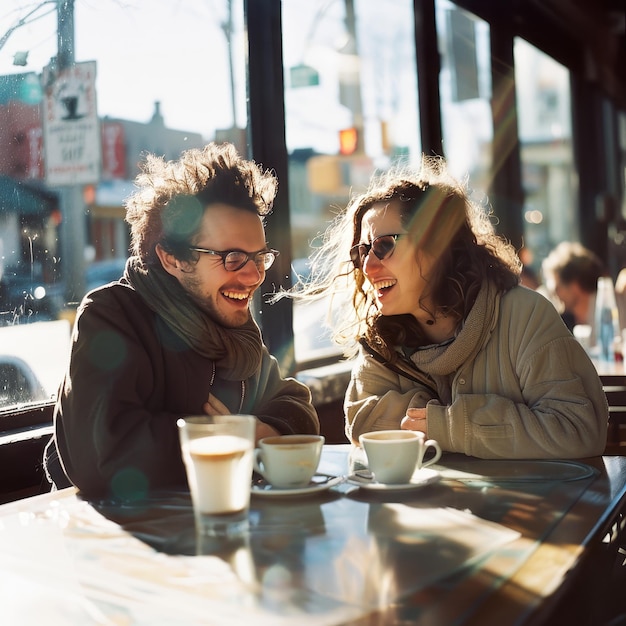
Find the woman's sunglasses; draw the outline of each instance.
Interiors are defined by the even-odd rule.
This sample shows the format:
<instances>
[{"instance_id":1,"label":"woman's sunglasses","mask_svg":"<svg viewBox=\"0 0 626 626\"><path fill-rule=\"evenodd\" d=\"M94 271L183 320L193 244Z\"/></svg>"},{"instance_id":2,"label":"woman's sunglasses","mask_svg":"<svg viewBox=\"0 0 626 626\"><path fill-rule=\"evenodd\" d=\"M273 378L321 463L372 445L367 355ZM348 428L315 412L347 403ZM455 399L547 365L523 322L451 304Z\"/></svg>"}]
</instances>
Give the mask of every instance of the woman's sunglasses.
<instances>
[{"instance_id":1,"label":"woman's sunglasses","mask_svg":"<svg viewBox=\"0 0 626 626\"><path fill-rule=\"evenodd\" d=\"M356 269L362 269L365 259L369 254L371 250L379 260L383 260L389 257L393 253L398 237L402 234L392 234L388 235L383 235L376 238L369 244L357 244L350 249L350 259Z\"/></svg>"}]
</instances>

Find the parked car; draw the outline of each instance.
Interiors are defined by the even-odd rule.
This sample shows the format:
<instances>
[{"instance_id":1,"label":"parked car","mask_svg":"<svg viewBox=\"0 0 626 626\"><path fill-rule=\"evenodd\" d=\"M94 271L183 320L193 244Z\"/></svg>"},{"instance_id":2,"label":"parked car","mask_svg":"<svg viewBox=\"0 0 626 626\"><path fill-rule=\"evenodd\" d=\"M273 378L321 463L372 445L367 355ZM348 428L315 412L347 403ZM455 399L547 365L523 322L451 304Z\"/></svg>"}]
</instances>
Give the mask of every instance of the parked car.
<instances>
[{"instance_id":1,"label":"parked car","mask_svg":"<svg viewBox=\"0 0 626 626\"><path fill-rule=\"evenodd\" d=\"M10 355L0 355L0 407L4 407L9 405L34 401L42 401L48 399L48 395L38 378L30 366L22 359L16 356Z\"/></svg>"},{"instance_id":2,"label":"parked car","mask_svg":"<svg viewBox=\"0 0 626 626\"><path fill-rule=\"evenodd\" d=\"M0 326L18 323L24 323L57 319L69 308L65 300L65 283L61 281L52 283L46 282L38 274L31 272L26 272L17 267L8 268L4 271L0 288ZM125 257L94 262L87 266L85 272L85 293L91 290L120 278L124 271L126 261Z\"/></svg>"},{"instance_id":3,"label":"parked car","mask_svg":"<svg viewBox=\"0 0 626 626\"><path fill-rule=\"evenodd\" d=\"M63 287L61 283L46 283L38 272L18 266L10 266L3 269L0 285L0 326L14 324L55 319L59 298L62 299Z\"/></svg>"}]
</instances>

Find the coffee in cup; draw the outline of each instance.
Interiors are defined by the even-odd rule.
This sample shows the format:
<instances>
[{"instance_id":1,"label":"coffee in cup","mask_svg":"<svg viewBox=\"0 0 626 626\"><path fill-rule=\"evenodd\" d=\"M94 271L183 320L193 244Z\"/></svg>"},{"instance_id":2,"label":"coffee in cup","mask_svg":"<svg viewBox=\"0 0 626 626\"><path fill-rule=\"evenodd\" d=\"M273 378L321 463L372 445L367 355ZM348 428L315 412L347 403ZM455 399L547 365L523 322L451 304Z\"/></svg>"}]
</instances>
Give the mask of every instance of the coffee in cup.
<instances>
[{"instance_id":1,"label":"coffee in cup","mask_svg":"<svg viewBox=\"0 0 626 626\"><path fill-rule=\"evenodd\" d=\"M398 484L409 483L414 472L433 464L440 459L442 452L438 443L431 439L427 440L423 432L408 430L381 430L362 434L358 439L367 457L368 466L376 481L381 483ZM434 456L424 461L425 454L431 447L434 451Z\"/></svg>"},{"instance_id":2,"label":"coffee in cup","mask_svg":"<svg viewBox=\"0 0 626 626\"><path fill-rule=\"evenodd\" d=\"M254 469L266 479L273 487L282 488L292 488L303 487L309 484L318 467L325 438L320 435L282 435L263 438L258 443L258 447L254 452Z\"/></svg>"}]
</instances>

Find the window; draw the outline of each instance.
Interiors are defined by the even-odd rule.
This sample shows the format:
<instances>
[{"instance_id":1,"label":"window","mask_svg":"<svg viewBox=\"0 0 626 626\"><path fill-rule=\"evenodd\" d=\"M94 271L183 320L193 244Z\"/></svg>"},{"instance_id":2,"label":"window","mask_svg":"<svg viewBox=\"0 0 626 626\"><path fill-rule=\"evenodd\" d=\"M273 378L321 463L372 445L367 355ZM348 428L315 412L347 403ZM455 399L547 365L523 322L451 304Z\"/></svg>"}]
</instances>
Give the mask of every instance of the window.
<instances>
[{"instance_id":1,"label":"window","mask_svg":"<svg viewBox=\"0 0 626 626\"><path fill-rule=\"evenodd\" d=\"M436 19L441 59L440 87L443 142L444 155L453 174L461 178L468 176L476 200L483 203L488 202L487 193L491 178L493 126L491 102L492 97L489 36L489 25L475 16L461 9L447 0L436 0Z\"/></svg>"},{"instance_id":2,"label":"window","mask_svg":"<svg viewBox=\"0 0 626 626\"><path fill-rule=\"evenodd\" d=\"M358 193L366 188L374 171L388 168L397 161L419 162L421 155L418 122L419 118L413 24L413 3L409 0L389 0L383 3L366 0L284 0L282 4L286 138L289 155L290 206L294 271L305 275L307 271L306 261L321 234L340 208L345 208L352 191ZM294 333L296 361L303 361L337 352L323 326L327 305L321 302L311 305L296 305L294 309Z\"/></svg>"},{"instance_id":3,"label":"window","mask_svg":"<svg viewBox=\"0 0 626 626\"><path fill-rule=\"evenodd\" d=\"M131 3L107 2L51 2L25 3L19 0L4 0L0 15L0 177L0 406L54 397L65 368L71 327L77 304L87 290L120 277L128 253L129 235L124 219L123 199L131 192L141 154L148 151L176 159L184 148L200 147L210 140L233 141L244 155L247 119L245 71L246 48L242 0L160 2L136 0ZM61 16L61 38L57 30L57 3Z\"/></svg>"},{"instance_id":4,"label":"window","mask_svg":"<svg viewBox=\"0 0 626 626\"><path fill-rule=\"evenodd\" d=\"M524 217L525 246L532 254L532 267L538 273L542 261L554 246L563 241L580 241L577 214L578 200L576 178L573 161L570 100L570 76L566 68L522 39L516 39L514 50L516 87L522 167L522 182L525 196Z\"/></svg>"}]
</instances>

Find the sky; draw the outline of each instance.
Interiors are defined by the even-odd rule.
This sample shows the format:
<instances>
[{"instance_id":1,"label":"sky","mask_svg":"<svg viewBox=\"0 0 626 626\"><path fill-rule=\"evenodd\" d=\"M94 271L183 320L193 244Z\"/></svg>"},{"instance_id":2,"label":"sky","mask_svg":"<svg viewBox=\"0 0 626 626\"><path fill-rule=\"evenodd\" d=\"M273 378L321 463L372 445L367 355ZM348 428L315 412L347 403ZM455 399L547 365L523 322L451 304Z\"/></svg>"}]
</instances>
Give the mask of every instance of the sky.
<instances>
[{"instance_id":1,"label":"sky","mask_svg":"<svg viewBox=\"0 0 626 626\"><path fill-rule=\"evenodd\" d=\"M98 65L96 86L98 97L98 115L148 122L153 114L155 101L159 101L166 125L171 128L199 132L206 138L212 138L215 129L231 127L233 121L226 39L219 25L226 13L223 0L75 0L75 62L96 60ZM58 47L56 3L30 0L2 0L0 7L0 39L23 18L40 6L28 19L37 19L13 29L0 51L0 75L31 71L38 73L56 55ZM238 122L245 125L245 86L243 79L243 39L240 27L234 39L237 92ZM28 65L21 67L13 65L14 54L28 51ZM242 23L242 15L237 15L238 24ZM235 2L239 12L242 3Z\"/></svg>"}]
</instances>

